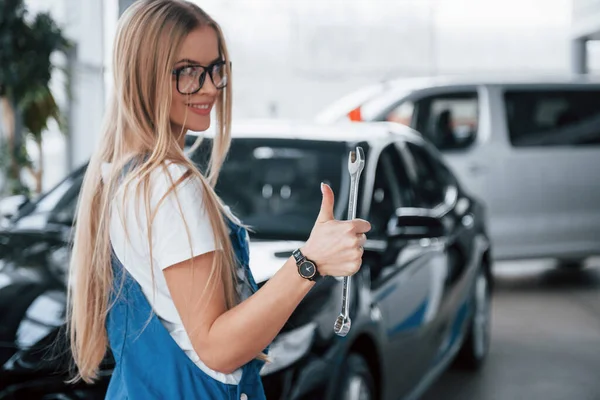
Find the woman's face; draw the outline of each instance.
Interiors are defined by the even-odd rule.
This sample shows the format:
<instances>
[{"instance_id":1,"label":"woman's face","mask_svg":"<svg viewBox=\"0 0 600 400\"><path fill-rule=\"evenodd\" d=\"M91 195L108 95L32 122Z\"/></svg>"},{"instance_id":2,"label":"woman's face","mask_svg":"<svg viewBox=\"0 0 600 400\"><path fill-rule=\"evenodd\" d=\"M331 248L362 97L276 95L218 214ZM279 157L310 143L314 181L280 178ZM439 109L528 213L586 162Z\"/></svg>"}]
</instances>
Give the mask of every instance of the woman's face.
<instances>
[{"instance_id":1,"label":"woman's face","mask_svg":"<svg viewBox=\"0 0 600 400\"><path fill-rule=\"evenodd\" d=\"M196 66L209 66L221 60L216 32L210 27L202 27L193 31L184 39L176 62L173 66L174 71L180 69L179 76L179 84L176 76L172 75L172 103L170 113L170 120L174 134L179 135L183 128L184 134L186 130L198 131L204 131L210 127L210 114L217 97L219 91L207 72L201 88L197 91L200 79L200 75L204 70ZM213 76L218 84L219 78L213 72ZM183 94L179 92L187 93L196 92L192 94Z\"/></svg>"}]
</instances>

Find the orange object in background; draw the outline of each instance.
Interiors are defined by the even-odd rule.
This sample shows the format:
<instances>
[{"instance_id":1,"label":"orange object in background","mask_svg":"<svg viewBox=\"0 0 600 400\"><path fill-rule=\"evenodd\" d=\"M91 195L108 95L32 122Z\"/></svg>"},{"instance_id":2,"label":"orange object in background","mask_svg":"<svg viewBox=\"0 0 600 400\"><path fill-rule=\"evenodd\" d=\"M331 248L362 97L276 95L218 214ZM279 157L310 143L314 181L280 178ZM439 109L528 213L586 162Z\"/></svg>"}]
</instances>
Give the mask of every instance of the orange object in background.
<instances>
[{"instance_id":1,"label":"orange object in background","mask_svg":"<svg viewBox=\"0 0 600 400\"><path fill-rule=\"evenodd\" d=\"M350 121L356 121L354 122L362 121L361 112L360 106L352 110L348 113L348 118L349 116Z\"/></svg>"}]
</instances>

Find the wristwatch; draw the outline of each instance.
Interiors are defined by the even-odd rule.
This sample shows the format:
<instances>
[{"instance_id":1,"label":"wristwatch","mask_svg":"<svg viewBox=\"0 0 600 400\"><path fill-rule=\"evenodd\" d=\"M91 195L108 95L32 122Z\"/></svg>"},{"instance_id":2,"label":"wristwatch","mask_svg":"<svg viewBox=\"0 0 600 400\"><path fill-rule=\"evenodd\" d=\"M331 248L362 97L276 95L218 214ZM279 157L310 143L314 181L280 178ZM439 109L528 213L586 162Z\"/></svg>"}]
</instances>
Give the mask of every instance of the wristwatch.
<instances>
[{"instance_id":1,"label":"wristwatch","mask_svg":"<svg viewBox=\"0 0 600 400\"><path fill-rule=\"evenodd\" d=\"M292 254L296 262L298 268L298 272L301 277L308 280L316 282L323 278L319 273L316 264L312 261L306 258L300 249L295 249Z\"/></svg>"}]
</instances>

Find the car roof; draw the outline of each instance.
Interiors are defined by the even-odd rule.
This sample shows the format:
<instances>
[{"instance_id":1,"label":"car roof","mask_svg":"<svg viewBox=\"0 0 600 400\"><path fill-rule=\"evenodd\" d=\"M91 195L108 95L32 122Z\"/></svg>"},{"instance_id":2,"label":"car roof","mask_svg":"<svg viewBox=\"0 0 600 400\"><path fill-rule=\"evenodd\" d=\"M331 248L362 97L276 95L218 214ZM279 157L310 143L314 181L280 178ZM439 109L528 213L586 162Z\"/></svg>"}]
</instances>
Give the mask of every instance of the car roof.
<instances>
[{"instance_id":1,"label":"car roof","mask_svg":"<svg viewBox=\"0 0 600 400\"><path fill-rule=\"evenodd\" d=\"M401 138L407 139L418 140L421 136L409 127L389 122L342 122L335 124L320 124L307 121L300 121L276 119L252 119L232 123L232 138L288 139L326 141L353 143L362 141L367 142L387 142ZM215 132L212 127L205 132L188 132L188 135L195 136L203 135L207 137L213 137Z\"/></svg>"},{"instance_id":2,"label":"car roof","mask_svg":"<svg viewBox=\"0 0 600 400\"><path fill-rule=\"evenodd\" d=\"M600 76L573 74L469 74L467 75L445 75L426 77L392 79L380 82L383 86L388 88L401 87L410 87L415 89L442 86L485 85L536 85L573 84L577 85L582 84L600 84Z\"/></svg>"},{"instance_id":3,"label":"car roof","mask_svg":"<svg viewBox=\"0 0 600 400\"><path fill-rule=\"evenodd\" d=\"M493 85L530 87L535 86L580 86L585 85L600 86L600 76L569 74L491 74L475 73L466 75L448 75L413 77L406 77L391 79L386 79L358 88L328 105L316 115L315 121L321 123L339 121L342 117L346 117L351 110L361 107L361 114L366 120L370 120L385 107L403 97L409 95L413 92L427 89L478 86L493 86Z\"/></svg>"},{"instance_id":4,"label":"car roof","mask_svg":"<svg viewBox=\"0 0 600 400\"><path fill-rule=\"evenodd\" d=\"M342 116L346 116L351 110L374 102L376 108L382 96L386 98L392 98L409 94L415 91L431 88L462 86L507 85L516 86L521 85L525 86L548 85L600 85L600 76L588 74L559 74L507 73L501 74L471 73L467 75L448 75L413 77L406 77L383 79L355 89L324 107L315 117L315 123L326 123L339 120Z\"/></svg>"}]
</instances>

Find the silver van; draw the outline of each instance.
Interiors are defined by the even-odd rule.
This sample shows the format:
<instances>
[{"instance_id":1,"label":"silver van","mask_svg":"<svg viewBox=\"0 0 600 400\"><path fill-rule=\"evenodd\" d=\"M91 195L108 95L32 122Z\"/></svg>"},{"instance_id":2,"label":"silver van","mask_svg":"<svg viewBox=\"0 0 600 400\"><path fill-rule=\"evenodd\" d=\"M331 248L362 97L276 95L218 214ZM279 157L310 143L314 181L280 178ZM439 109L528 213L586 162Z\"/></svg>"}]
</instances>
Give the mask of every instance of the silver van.
<instances>
[{"instance_id":1,"label":"silver van","mask_svg":"<svg viewBox=\"0 0 600 400\"><path fill-rule=\"evenodd\" d=\"M494 246L494 259L507 259L549 257L556 258L564 265L581 266L584 259L600 252L600 81L583 77L572 77L545 79L527 77L515 78L440 78L398 80L383 82L359 90L333 104L318 115L317 122L332 123L343 120L366 121L393 121L412 127L436 145L467 190L482 199L487 206L489 233Z\"/></svg>"}]
</instances>

